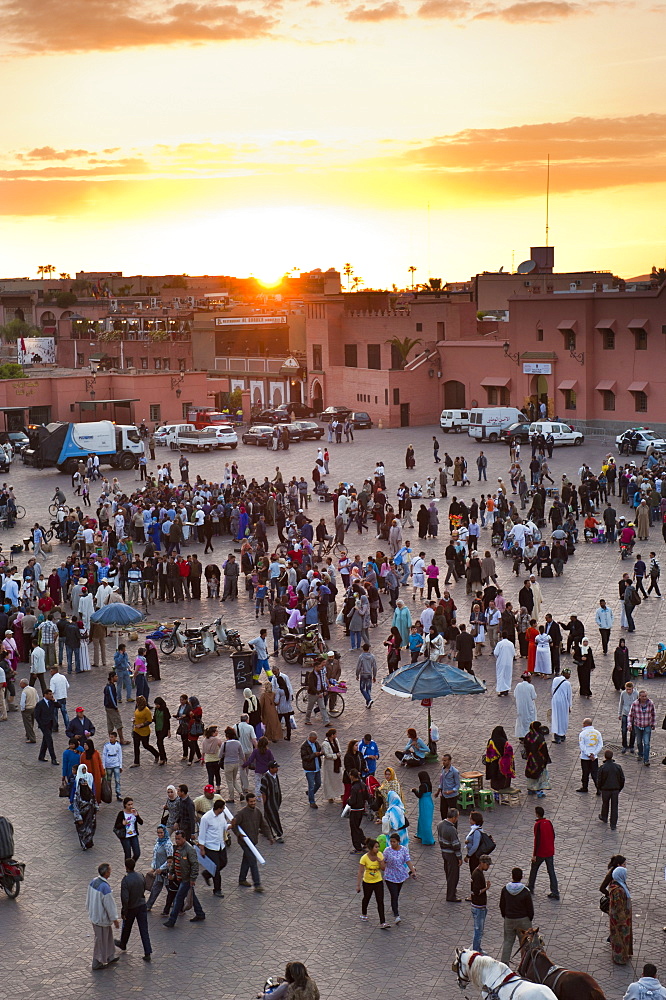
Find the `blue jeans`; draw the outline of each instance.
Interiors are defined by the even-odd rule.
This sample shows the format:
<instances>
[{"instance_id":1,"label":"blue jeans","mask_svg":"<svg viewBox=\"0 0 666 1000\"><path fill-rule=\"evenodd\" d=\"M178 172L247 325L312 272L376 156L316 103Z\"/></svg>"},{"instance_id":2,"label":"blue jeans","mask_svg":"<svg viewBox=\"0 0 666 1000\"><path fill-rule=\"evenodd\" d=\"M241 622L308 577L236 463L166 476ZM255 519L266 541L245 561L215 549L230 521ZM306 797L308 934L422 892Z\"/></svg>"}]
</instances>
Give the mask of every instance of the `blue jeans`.
<instances>
[{"instance_id":1,"label":"blue jeans","mask_svg":"<svg viewBox=\"0 0 666 1000\"><path fill-rule=\"evenodd\" d=\"M57 719L58 711L62 712L63 723L66 728L69 724L69 719L66 706L66 698L60 699L55 702L56 709L55 711L56 725L57 723Z\"/></svg>"},{"instance_id":2,"label":"blue jeans","mask_svg":"<svg viewBox=\"0 0 666 1000\"><path fill-rule=\"evenodd\" d=\"M239 883L247 879L248 872L251 873L253 885L257 886L261 884L257 859L248 847L247 848L244 843L242 848L243 854L239 876Z\"/></svg>"},{"instance_id":3,"label":"blue jeans","mask_svg":"<svg viewBox=\"0 0 666 1000\"><path fill-rule=\"evenodd\" d=\"M118 677L116 688L117 699L119 704L122 703L123 684L125 688L127 699L132 698L132 690L131 679L129 671L124 671L115 669Z\"/></svg>"},{"instance_id":4,"label":"blue jeans","mask_svg":"<svg viewBox=\"0 0 666 1000\"><path fill-rule=\"evenodd\" d=\"M74 656L75 664L75 668L76 672L80 672L80 648L73 649L67 646L66 645L67 665L67 672L71 674L72 672L72 659Z\"/></svg>"},{"instance_id":5,"label":"blue jeans","mask_svg":"<svg viewBox=\"0 0 666 1000\"><path fill-rule=\"evenodd\" d=\"M629 749L633 751L636 735L636 729L633 727L629 734L629 742L627 742L628 728L628 717L624 714L621 719L622 745L623 749Z\"/></svg>"},{"instance_id":6,"label":"blue jeans","mask_svg":"<svg viewBox=\"0 0 666 1000\"><path fill-rule=\"evenodd\" d=\"M58 662L59 666L63 666L63 660L65 649L66 649L64 637L59 637L58 642Z\"/></svg>"},{"instance_id":7,"label":"blue jeans","mask_svg":"<svg viewBox=\"0 0 666 1000\"><path fill-rule=\"evenodd\" d=\"M408 583L409 579L410 568L408 563L404 562L402 565L402 577L400 581L401 585L405 585Z\"/></svg>"},{"instance_id":8,"label":"blue jeans","mask_svg":"<svg viewBox=\"0 0 666 1000\"><path fill-rule=\"evenodd\" d=\"M321 785L321 771L305 771L308 787L308 799L311 804L315 802L315 796Z\"/></svg>"},{"instance_id":9,"label":"blue jeans","mask_svg":"<svg viewBox=\"0 0 666 1000\"><path fill-rule=\"evenodd\" d=\"M372 699L371 693L372 689L372 677L361 677L359 682L360 688L361 693L365 699L367 705Z\"/></svg>"},{"instance_id":10,"label":"blue jeans","mask_svg":"<svg viewBox=\"0 0 666 1000\"><path fill-rule=\"evenodd\" d=\"M483 906L472 905L471 909L473 920L474 933L473 935L472 950L477 951L481 951L481 944L484 927L487 914L487 907Z\"/></svg>"},{"instance_id":11,"label":"blue jeans","mask_svg":"<svg viewBox=\"0 0 666 1000\"><path fill-rule=\"evenodd\" d=\"M649 757L652 727L633 727L636 733L637 743L637 751L639 758L642 754L644 763L649 762Z\"/></svg>"},{"instance_id":12,"label":"blue jeans","mask_svg":"<svg viewBox=\"0 0 666 1000\"><path fill-rule=\"evenodd\" d=\"M350 631L351 643L351 650L360 649L361 645L361 631Z\"/></svg>"},{"instance_id":13,"label":"blue jeans","mask_svg":"<svg viewBox=\"0 0 666 1000\"><path fill-rule=\"evenodd\" d=\"M191 887L189 882L185 881L181 881L179 885L167 923L174 927L178 916L183 906L188 893ZM205 917L205 914L197 897L193 890L193 907L196 916Z\"/></svg>"},{"instance_id":14,"label":"blue jeans","mask_svg":"<svg viewBox=\"0 0 666 1000\"><path fill-rule=\"evenodd\" d=\"M118 800L121 796L120 775L121 771L120 767L107 767L105 770L107 779L110 784L112 776L115 784L115 793Z\"/></svg>"},{"instance_id":15,"label":"blue jeans","mask_svg":"<svg viewBox=\"0 0 666 1000\"><path fill-rule=\"evenodd\" d=\"M281 625L273 625L272 627L273 635L274 651L276 654L279 650L279 643L281 636Z\"/></svg>"}]
</instances>

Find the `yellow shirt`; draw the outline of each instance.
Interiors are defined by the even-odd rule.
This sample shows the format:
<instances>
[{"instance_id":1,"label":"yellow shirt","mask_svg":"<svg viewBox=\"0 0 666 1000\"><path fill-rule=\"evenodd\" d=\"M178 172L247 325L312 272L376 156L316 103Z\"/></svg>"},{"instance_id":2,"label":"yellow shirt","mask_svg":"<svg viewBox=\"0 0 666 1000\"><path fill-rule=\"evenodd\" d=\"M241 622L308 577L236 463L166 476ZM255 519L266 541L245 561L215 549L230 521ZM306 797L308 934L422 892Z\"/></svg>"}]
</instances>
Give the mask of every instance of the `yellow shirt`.
<instances>
[{"instance_id":1,"label":"yellow shirt","mask_svg":"<svg viewBox=\"0 0 666 1000\"><path fill-rule=\"evenodd\" d=\"M368 852L360 858L359 863L365 869L363 877L363 882L372 883L382 882L383 877L379 862L384 860L382 852L378 852L374 860Z\"/></svg>"},{"instance_id":2,"label":"yellow shirt","mask_svg":"<svg viewBox=\"0 0 666 1000\"><path fill-rule=\"evenodd\" d=\"M142 710L136 709L134 713L134 730L138 735L143 736L149 735L150 731L150 724L152 720L152 715L150 709L147 707Z\"/></svg>"}]
</instances>

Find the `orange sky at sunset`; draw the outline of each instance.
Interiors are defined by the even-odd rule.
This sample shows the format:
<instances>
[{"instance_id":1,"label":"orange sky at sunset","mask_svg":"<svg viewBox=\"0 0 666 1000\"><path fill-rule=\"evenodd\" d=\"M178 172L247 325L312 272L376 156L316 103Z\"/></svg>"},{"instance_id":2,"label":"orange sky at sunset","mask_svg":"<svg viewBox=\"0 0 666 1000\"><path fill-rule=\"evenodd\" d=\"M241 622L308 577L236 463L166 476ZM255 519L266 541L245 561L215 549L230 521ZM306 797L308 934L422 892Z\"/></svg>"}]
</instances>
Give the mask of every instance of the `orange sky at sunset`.
<instances>
[{"instance_id":1,"label":"orange sky at sunset","mask_svg":"<svg viewBox=\"0 0 666 1000\"><path fill-rule=\"evenodd\" d=\"M666 115L662 109L664 61L655 43L665 11L658 3L573 0L337 0L289 0L159 3L143 0L1 0L3 58L0 67L4 125L0 150L1 277L35 275L39 264L53 263L59 271L114 269L129 273L251 273L269 280L292 268L340 267L348 260L369 286L406 285L409 265L418 266L416 278L463 279L480 269L510 268L544 240L546 156L551 158L551 236L558 268L609 268L627 277L666 263L664 206L666 202Z\"/></svg>"}]
</instances>

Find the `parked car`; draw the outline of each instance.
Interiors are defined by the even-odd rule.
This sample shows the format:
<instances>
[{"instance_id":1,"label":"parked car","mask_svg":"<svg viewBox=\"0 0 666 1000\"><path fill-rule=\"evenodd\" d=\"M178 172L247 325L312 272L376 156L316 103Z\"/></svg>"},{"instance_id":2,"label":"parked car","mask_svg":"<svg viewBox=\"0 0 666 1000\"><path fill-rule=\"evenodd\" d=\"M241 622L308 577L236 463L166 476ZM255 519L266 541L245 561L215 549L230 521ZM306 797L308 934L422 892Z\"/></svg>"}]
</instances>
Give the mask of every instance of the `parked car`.
<instances>
[{"instance_id":1,"label":"parked car","mask_svg":"<svg viewBox=\"0 0 666 1000\"><path fill-rule=\"evenodd\" d=\"M553 436L555 445L582 445L584 438L584 434L567 423L552 421L537 421L530 424L530 434L542 434L545 438L549 433Z\"/></svg>"},{"instance_id":2,"label":"parked car","mask_svg":"<svg viewBox=\"0 0 666 1000\"><path fill-rule=\"evenodd\" d=\"M336 417L344 420L352 412L350 408L343 406L328 406L320 415L320 419L327 422Z\"/></svg>"},{"instance_id":3,"label":"parked car","mask_svg":"<svg viewBox=\"0 0 666 1000\"><path fill-rule=\"evenodd\" d=\"M516 422L500 432L500 438L508 443L516 442L523 444L529 442L530 424L526 422Z\"/></svg>"},{"instance_id":4,"label":"parked car","mask_svg":"<svg viewBox=\"0 0 666 1000\"><path fill-rule=\"evenodd\" d=\"M261 425L257 424L252 426L242 434L242 442L245 444L253 444L257 446L267 446L272 440L273 430L273 426L269 425ZM298 430L290 423L288 427L290 443L295 443L301 440L301 436Z\"/></svg>"},{"instance_id":5,"label":"parked car","mask_svg":"<svg viewBox=\"0 0 666 1000\"><path fill-rule=\"evenodd\" d=\"M350 416L351 421L354 429L371 429L373 425L372 420L367 412L361 411L353 411Z\"/></svg>"},{"instance_id":6,"label":"parked car","mask_svg":"<svg viewBox=\"0 0 666 1000\"><path fill-rule=\"evenodd\" d=\"M13 432L7 432L6 436L10 442L13 448L15 453L21 454L29 445L29 437L22 431L17 431Z\"/></svg>"},{"instance_id":7,"label":"parked car","mask_svg":"<svg viewBox=\"0 0 666 1000\"><path fill-rule=\"evenodd\" d=\"M285 423L286 424L291 422L291 416L287 411L276 408L269 408L261 411L257 414L255 419L265 424Z\"/></svg>"},{"instance_id":8,"label":"parked car","mask_svg":"<svg viewBox=\"0 0 666 1000\"><path fill-rule=\"evenodd\" d=\"M293 420L298 420L316 417L317 411L312 407L300 402L287 402L279 405L276 409L279 411L284 411L290 414Z\"/></svg>"},{"instance_id":9,"label":"parked car","mask_svg":"<svg viewBox=\"0 0 666 1000\"><path fill-rule=\"evenodd\" d=\"M156 445L165 446L170 446L173 450L177 438L180 433L190 432L195 430L194 424L190 422L165 424L158 428L154 433L154 438Z\"/></svg>"},{"instance_id":10,"label":"parked car","mask_svg":"<svg viewBox=\"0 0 666 1000\"><path fill-rule=\"evenodd\" d=\"M658 438L656 434L648 428L642 427L635 428L630 428L615 438L616 445L620 454L627 451L627 439L631 438L628 443L629 446L628 453L646 453L651 444L655 452L666 452L666 440L662 438Z\"/></svg>"},{"instance_id":11,"label":"parked car","mask_svg":"<svg viewBox=\"0 0 666 1000\"><path fill-rule=\"evenodd\" d=\"M322 438L325 430L315 422L306 420L296 420L290 425L290 434L292 428L299 431L302 440L312 439L317 440Z\"/></svg>"}]
</instances>

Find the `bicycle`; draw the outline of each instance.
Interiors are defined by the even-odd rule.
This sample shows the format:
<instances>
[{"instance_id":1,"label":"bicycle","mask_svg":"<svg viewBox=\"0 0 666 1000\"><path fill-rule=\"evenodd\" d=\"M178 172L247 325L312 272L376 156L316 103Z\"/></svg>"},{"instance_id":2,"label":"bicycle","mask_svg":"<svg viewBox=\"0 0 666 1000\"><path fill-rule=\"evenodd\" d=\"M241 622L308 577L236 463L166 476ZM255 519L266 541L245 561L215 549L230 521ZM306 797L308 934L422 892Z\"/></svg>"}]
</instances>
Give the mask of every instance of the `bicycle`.
<instances>
[{"instance_id":1,"label":"bicycle","mask_svg":"<svg viewBox=\"0 0 666 1000\"><path fill-rule=\"evenodd\" d=\"M23 519L26 515L26 509L23 505L15 504L15 519Z\"/></svg>"},{"instance_id":2,"label":"bicycle","mask_svg":"<svg viewBox=\"0 0 666 1000\"><path fill-rule=\"evenodd\" d=\"M345 703L342 694L343 689L346 692L346 686L342 688L337 685L331 685L328 690L330 694L334 694L337 696L333 707L329 706L327 710L330 717L337 719L343 714L345 707ZM307 686L303 686L297 691L296 698L296 707L301 713L305 714L307 710L308 700L308 693Z\"/></svg>"},{"instance_id":3,"label":"bicycle","mask_svg":"<svg viewBox=\"0 0 666 1000\"><path fill-rule=\"evenodd\" d=\"M48 510L49 514L53 517L56 517L59 511L62 510L67 514L71 513L71 508L65 504L60 504L53 502L49 505Z\"/></svg>"}]
</instances>

